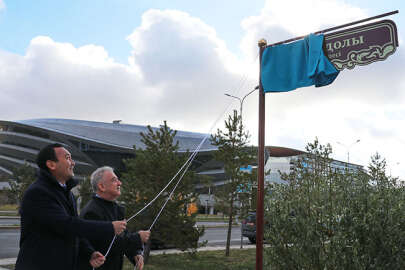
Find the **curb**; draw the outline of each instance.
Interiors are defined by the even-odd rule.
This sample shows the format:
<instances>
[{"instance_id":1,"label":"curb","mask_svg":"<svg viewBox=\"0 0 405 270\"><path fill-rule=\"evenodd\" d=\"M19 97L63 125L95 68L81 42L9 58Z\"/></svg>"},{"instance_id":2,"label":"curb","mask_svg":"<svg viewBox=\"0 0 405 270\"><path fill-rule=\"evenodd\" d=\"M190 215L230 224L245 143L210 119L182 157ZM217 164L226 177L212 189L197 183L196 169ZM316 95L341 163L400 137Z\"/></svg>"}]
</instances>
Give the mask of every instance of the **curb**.
<instances>
[{"instance_id":1,"label":"curb","mask_svg":"<svg viewBox=\"0 0 405 270\"><path fill-rule=\"evenodd\" d=\"M196 227L201 228L203 227L207 229L214 228L228 228L228 225L201 225ZM0 229L20 229L20 225L0 225ZM232 225L232 228L238 228L241 226L239 225Z\"/></svg>"},{"instance_id":2,"label":"curb","mask_svg":"<svg viewBox=\"0 0 405 270\"><path fill-rule=\"evenodd\" d=\"M0 270L4 269L6 268L1 268L2 265L11 265L16 263L16 259L18 258L7 258L5 259L0 259Z\"/></svg>"},{"instance_id":3,"label":"curb","mask_svg":"<svg viewBox=\"0 0 405 270\"><path fill-rule=\"evenodd\" d=\"M18 216L0 216L0 219L19 219L22 217Z\"/></svg>"},{"instance_id":4,"label":"curb","mask_svg":"<svg viewBox=\"0 0 405 270\"><path fill-rule=\"evenodd\" d=\"M183 251L176 249L169 249L165 250L154 250L150 252L151 257L152 256L156 255L173 254L178 254L187 253L187 251ZM226 246L214 246L210 247L202 247L197 249L197 252L206 251L210 251L225 250ZM245 246L241 249L249 249L256 248L256 246L254 245L243 245ZM230 249L240 249L240 245L232 245L231 244Z\"/></svg>"},{"instance_id":5,"label":"curb","mask_svg":"<svg viewBox=\"0 0 405 270\"><path fill-rule=\"evenodd\" d=\"M228 228L228 225L199 225L196 227L201 228L203 227L207 229L208 228ZM241 227L238 225L232 225L232 228L237 227Z\"/></svg>"},{"instance_id":6,"label":"curb","mask_svg":"<svg viewBox=\"0 0 405 270\"><path fill-rule=\"evenodd\" d=\"M226 225L201 225L196 227L201 228L203 227L207 229L214 228L228 228L228 226ZM20 225L0 225L0 229L20 229ZM233 225L232 228L238 228L241 226L237 225Z\"/></svg>"}]
</instances>

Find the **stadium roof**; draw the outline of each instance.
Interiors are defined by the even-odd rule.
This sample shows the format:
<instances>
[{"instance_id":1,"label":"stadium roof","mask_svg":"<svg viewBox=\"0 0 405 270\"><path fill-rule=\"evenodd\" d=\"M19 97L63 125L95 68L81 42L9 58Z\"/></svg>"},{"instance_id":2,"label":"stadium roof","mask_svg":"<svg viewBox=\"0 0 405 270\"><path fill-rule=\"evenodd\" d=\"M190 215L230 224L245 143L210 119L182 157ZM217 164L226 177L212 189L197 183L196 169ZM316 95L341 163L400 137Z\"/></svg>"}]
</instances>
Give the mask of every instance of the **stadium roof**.
<instances>
[{"instance_id":1,"label":"stadium roof","mask_svg":"<svg viewBox=\"0 0 405 270\"><path fill-rule=\"evenodd\" d=\"M300 155L305 153L307 153L303 151L290 148L275 146L265 146L266 150L270 153L270 156L275 157L282 157L295 156Z\"/></svg>"},{"instance_id":2,"label":"stadium roof","mask_svg":"<svg viewBox=\"0 0 405 270\"><path fill-rule=\"evenodd\" d=\"M135 125L116 123L109 123L89 121L65 119L32 119L28 120L14 121L17 123L63 134L95 142L127 149L133 149L134 144L138 148L143 148L145 147L141 140L141 132L145 133L149 132L146 126ZM179 142L179 151L195 150L205 137L207 138L199 151L210 151L218 149L210 144L209 135L200 133L181 131L177 131L176 138ZM158 128L152 128L154 131L158 130Z\"/></svg>"},{"instance_id":3,"label":"stadium roof","mask_svg":"<svg viewBox=\"0 0 405 270\"><path fill-rule=\"evenodd\" d=\"M125 151L132 150L134 145L138 148L144 149L145 145L141 141L141 132L146 133L148 132L147 126L124 124L119 122L111 123L81 120L48 118L42 119L34 119L14 121L0 121L0 124L10 124L36 128L42 130L77 138L83 140L110 146L121 149ZM200 153L218 150L216 146L210 145L210 134L182 131L177 131L175 139L179 141L179 152L195 150L205 137L204 142L200 149ZM270 156L278 157L299 155L306 152L298 150L284 147L272 146L266 146L267 153L270 153ZM158 128L152 127L155 132Z\"/></svg>"}]
</instances>

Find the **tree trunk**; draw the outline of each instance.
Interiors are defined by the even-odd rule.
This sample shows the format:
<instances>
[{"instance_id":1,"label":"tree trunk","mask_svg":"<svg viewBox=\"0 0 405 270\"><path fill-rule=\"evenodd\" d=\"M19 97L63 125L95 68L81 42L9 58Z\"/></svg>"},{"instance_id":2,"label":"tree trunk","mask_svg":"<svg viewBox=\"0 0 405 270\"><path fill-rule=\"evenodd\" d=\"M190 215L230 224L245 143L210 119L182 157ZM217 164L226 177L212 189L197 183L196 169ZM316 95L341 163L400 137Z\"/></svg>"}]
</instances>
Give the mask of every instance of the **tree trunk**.
<instances>
[{"instance_id":1,"label":"tree trunk","mask_svg":"<svg viewBox=\"0 0 405 270\"><path fill-rule=\"evenodd\" d=\"M231 199L230 204L228 228L227 237L226 248L226 252L225 256L229 257L230 251L229 253L230 247L231 234L233 219L233 205L234 197L235 196L231 195Z\"/></svg>"}]
</instances>

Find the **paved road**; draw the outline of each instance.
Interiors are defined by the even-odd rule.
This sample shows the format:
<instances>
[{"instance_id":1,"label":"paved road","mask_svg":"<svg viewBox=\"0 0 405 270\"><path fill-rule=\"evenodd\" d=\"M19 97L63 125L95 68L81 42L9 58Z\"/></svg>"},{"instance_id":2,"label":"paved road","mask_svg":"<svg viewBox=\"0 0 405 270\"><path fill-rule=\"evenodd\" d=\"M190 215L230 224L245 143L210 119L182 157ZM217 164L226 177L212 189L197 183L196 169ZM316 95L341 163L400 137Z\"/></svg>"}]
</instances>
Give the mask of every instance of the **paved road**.
<instances>
[{"instance_id":1,"label":"paved road","mask_svg":"<svg viewBox=\"0 0 405 270\"><path fill-rule=\"evenodd\" d=\"M19 250L19 243L20 233L19 229L0 229L0 259L7 258L16 258ZM207 240L208 242L207 246L213 246L224 245L226 241L226 235L227 233L226 228L207 228L204 235L200 238L200 242ZM233 227L232 230L231 244L236 245L240 245L240 227ZM243 245L248 245L248 239L244 237L243 241Z\"/></svg>"},{"instance_id":2,"label":"paved road","mask_svg":"<svg viewBox=\"0 0 405 270\"><path fill-rule=\"evenodd\" d=\"M6 219L0 218L0 225L13 225L18 224L19 226L20 222L20 219L14 219L8 218Z\"/></svg>"},{"instance_id":3,"label":"paved road","mask_svg":"<svg viewBox=\"0 0 405 270\"><path fill-rule=\"evenodd\" d=\"M222 222L215 222L203 221L200 221L196 222L196 225L199 226L226 226L228 225L228 223Z\"/></svg>"},{"instance_id":4,"label":"paved road","mask_svg":"<svg viewBox=\"0 0 405 270\"><path fill-rule=\"evenodd\" d=\"M20 230L18 229L0 229L0 259L7 258L12 258L17 257L17 256L19 249L19 245L18 245L20 237Z\"/></svg>"},{"instance_id":5,"label":"paved road","mask_svg":"<svg viewBox=\"0 0 405 270\"><path fill-rule=\"evenodd\" d=\"M208 246L221 245L223 245L226 241L227 232L227 228L207 228L204 235L199 239L199 243L200 242L207 240L208 242ZM240 226L235 226L233 228L232 226L231 237L231 243L234 244L240 244L241 236ZM243 244L248 244L249 242L248 240L245 236L243 239Z\"/></svg>"}]
</instances>

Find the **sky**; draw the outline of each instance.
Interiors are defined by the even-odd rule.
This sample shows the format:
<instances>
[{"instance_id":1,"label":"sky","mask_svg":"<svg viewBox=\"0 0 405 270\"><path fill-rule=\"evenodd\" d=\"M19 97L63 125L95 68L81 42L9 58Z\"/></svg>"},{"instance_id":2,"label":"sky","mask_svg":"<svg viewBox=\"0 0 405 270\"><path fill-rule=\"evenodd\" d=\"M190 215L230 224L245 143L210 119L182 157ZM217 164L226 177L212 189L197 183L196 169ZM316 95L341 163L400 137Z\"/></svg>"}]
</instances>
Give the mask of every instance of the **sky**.
<instances>
[{"instance_id":1,"label":"sky","mask_svg":"<svg viewBox=\"0 0 405 270\"><path fill-rule=\"evenodd\" d=\"M257 41L264 37L269 44L335 26L396 10L401 13L388 17L397 24L400 47L385 61L342 71L334 83L326 87L305 87L292 92L266 94L266 144L304 150L307 143L317 138L322 144L331 143L333 150L332 158L346 161L349 153L350 162L367 166L373 153L379 152L387 161L387 173L405 180L405 124L405 50L403 46L405 21L403 16L405 1L349 0L249 0L198 1L176 0L85 0L40 0L34 1L12 0L0 0L0 119L9 121L40 118L65 118L109 122L117 120L130 124L159 126L165 120L172 129L214 134L233 109L239 109L240 102L223 94L242 97L254 89L258 82L259 66ZM250 144L257 145L258 123L258 96L256 91L245 98L243 105L243 121L251 136Z\"/></svg>"}]
</instances>

